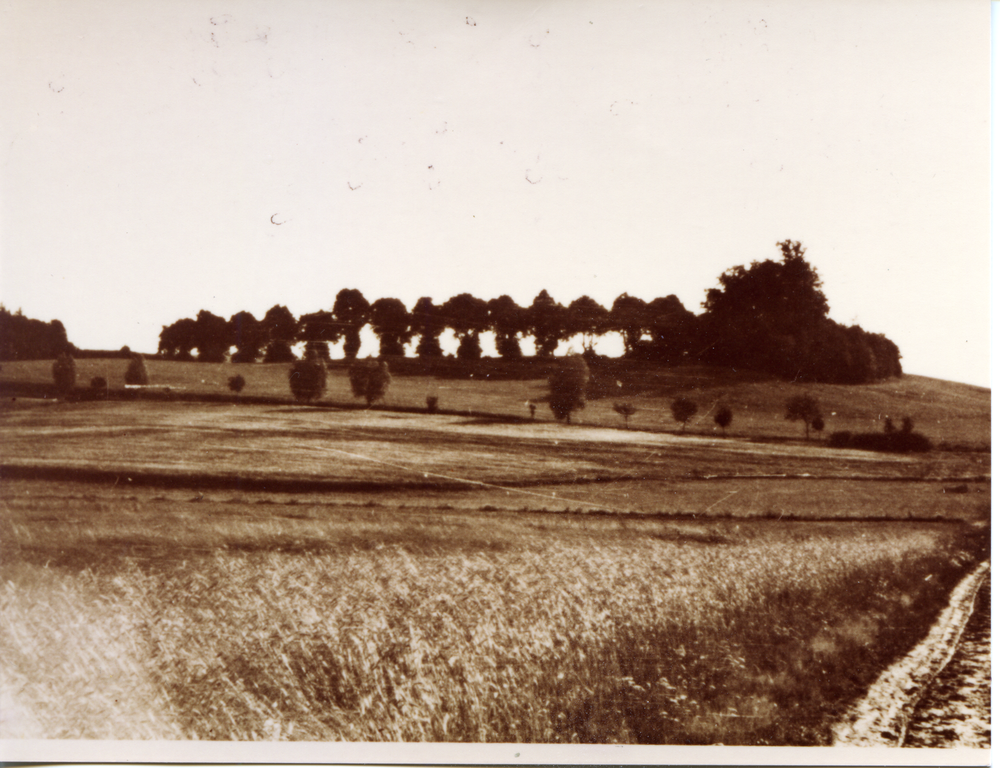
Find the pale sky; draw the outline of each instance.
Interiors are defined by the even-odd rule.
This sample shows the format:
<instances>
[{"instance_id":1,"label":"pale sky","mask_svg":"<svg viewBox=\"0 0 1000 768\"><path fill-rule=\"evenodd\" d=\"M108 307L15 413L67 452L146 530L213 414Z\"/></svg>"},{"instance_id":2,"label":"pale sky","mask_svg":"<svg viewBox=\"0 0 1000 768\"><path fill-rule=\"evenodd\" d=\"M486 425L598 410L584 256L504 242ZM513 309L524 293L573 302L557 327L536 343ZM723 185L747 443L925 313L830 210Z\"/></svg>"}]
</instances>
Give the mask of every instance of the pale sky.
<instances>
[{"instance_id":1,"label":"pale sky","mask_svg":"<svg viewBox=\"0 0 1000 768\"><path fill-rule=\"evenodd\" d=\"M990 6L985 0L764 0L625 2L482 0L478 2L87 0L7 0L0 13L0 302L39 320L60 319L77 346L155 351L161 326L206 309L223 316L285 304L295 315L330 308L340 288L360 288L367 298L432 296L438 303L465 290L485 299L508 293L525 306L543 288L564 304L586 293L608 307L624 291L648 300L675 293L695 313L722 271L735 265L779 256L777 240L800 240L821 276L833 319L884 334L899 344L905 372L989 385L989 148Z\"/></svg>"}]
</instances>

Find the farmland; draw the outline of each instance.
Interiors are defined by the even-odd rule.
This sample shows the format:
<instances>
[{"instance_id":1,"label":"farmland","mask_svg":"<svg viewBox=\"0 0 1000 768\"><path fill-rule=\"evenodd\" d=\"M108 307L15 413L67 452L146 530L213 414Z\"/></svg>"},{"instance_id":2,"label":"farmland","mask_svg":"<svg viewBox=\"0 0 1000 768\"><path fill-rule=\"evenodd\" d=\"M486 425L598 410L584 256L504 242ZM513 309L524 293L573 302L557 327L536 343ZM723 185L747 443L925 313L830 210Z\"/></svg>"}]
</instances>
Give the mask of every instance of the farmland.
<instances>
[{"instance_id":1,"label":"farmland","mask_svg":"<svg viewBox=\"0 0 1000 768\"><path fill-rule=\"evenodd\" d=\"M56 401L8 399L0 410L3 480L0 530L1 737L746 744L824 744L831 725L887 664L918 641L960 577L989 554L989 392L912 377L881 385L813 391L852 428L878 417L867 409L908 397L909 408L881 412L913 416L930 436L963 448L903 456L831 449L781 418L782 385L757 381L704 381L699 393L725 387L729 404L754 401L758 420L720 435L704 425L683 436L668 422L670 389L631 393L650 421L625 430L604 399L593 400L574 426L525 418L525 401L544 398L544 382L396 376L388 404L413 412L294 405L287 396L287 366L246 366L247 383L287 402ZM154 383L217 394L238 367L149 362ZM4 364L0 379L38 381L37 364ZM446 413L416 413L433 390ZM666 372L690 391L697 372ZM327 396L349 391L335 371ZM78 377L91 376L86 367L109 361L80 360ZM651 414L657 401L667 412L659 424Z\"/></svg>"}]
</instances>

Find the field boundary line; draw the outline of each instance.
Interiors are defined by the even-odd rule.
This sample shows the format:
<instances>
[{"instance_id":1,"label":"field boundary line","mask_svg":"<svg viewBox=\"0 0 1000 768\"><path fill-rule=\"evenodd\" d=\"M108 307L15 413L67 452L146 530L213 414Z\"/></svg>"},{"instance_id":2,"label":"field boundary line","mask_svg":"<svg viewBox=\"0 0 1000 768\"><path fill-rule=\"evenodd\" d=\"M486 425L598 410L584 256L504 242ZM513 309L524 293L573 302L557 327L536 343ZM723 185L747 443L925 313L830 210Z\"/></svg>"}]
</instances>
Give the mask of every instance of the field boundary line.
<instances>
[{"instance_id":1,"label":"field boundary line","mask_svg":"<svg viewBox=\"0 0 1000 768\"><path fill-rule=\"evenodd\" d=\"M962 579L952 592L949 602L927 634L906 656L889 666L862 697L853 703L846 716L832 728L833 746L881 746L900 747L905 739L910 718L929 686L952 659L974 608L979 589L990 573L990 560L986 559Z\"/></svg>"}]
</instances>

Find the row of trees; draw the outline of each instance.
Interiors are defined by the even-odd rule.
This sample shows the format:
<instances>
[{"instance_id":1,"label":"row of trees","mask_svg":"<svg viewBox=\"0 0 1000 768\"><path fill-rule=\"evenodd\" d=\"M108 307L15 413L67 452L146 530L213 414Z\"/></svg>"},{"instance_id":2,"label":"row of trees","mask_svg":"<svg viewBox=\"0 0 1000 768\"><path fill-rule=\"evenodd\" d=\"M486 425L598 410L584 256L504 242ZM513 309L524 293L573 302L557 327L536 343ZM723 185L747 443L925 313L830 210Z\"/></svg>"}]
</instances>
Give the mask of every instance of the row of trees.
<instances>
[{"instance_id":1,"label":"row of trees","mask_svg":"<svg viewBox=\"0 0 1000 768\"><path fill-rule=\"evenodd\" d=\"M406 346L416 338L416 356L430 358L443 356L440 335L449 328L458 339L458 358L475 360L483 354L480 335L492 331L497 355L508 360L522 356L520 340L533 336L536 355L551 358L560 342L580 337L589 350L597 338L608 333L621 334L625 357L672 365L687 360L767 372L789 380L841 383L866 383L902 374L898 347L884 336L833 322L817 271L804 258L805 250L800 243L787 240L777 244L783 254L780 261L768 260L730 269L719 277L719 287L708 290L703 314L695 316L673 294L647 302L626 293L619 296L609 310L587 295L562 306L543 289L528 307L520 307L508 294L487 301L464 292L437 306L430 297L420 298L410 310L397 298L381 298L371 303L356 289L340 290L332 308L295 317L285 306L275 305L259 320L248 312L239 312L228 320L203 310L195 319L185 318L163 328L158 351L169 358L192 359L195 349L199 360L222 361L233 347L232 361L293 362L292 344L304 342L308 352L328 360L330 344L343 340L345 358L355 359L361 346L360 331L367 325L378 336L380 357L404 356Z\"/></svg>"},{"instance_id":2,"label":"row of trees","mask_svg":"<svg viewBox=\"0 0 1000 768\"><path fill-rule=\"evenodd\" d=\"M283 305L274 305L260 321L248 312L238 312L228 320L203 309L194 319L184 318L162 329L158 352L172 359L193 359L195 350L199 360L221 362L233 347L233 362L285 362L294 359L290 345L304 341L307 350L328 360L330 343L344 341L344 357L354 360L361 346L360 332L367 324L378 337L380 357L403 356L407 345L417 338L417 357L443 357L440 336L450 329L459 341L457 356L462 359L477 359L483 355L480 335L492 331L497 355L508 360L522 356L520 339L532 336L537 356L552 357L559 343L579 336L591 348L598 337L611 332L620 333L627 354L637 351L642 339L673 339L692 316L674 295L647 302L627 294L620 295L609 310L587 295L564 307L543 289L528 308L518 305L508 294L487 301L464 292L437 306L430 297L420 298L410 310L397 298L382 298L370 303L357 288L339 291L331 311L322 310L296 317Z\"/></svg>"}]
</instances>

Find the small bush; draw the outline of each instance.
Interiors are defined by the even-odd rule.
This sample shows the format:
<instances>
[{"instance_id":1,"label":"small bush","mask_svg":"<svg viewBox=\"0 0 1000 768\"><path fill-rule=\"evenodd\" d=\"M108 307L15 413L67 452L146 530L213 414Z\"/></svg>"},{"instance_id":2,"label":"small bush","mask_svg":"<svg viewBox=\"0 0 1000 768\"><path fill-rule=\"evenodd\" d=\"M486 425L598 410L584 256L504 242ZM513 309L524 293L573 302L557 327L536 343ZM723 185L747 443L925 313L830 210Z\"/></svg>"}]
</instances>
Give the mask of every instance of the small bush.
<instances>
[{"instance_id":1,"label":"small bush","mask_svg":"<svg viewBox=\"0 0 1000 768\"><path fill-rule=\"evenodd\" d=\"M428 413L434 414L438 412L438 402L439 400L437 396L427 396L426 401L427 409Z\"/></svg>"},{"instance_id":2,"label":"small bush","mask_svg":"<svg viewBox=\"0 0 1000 768\"><path fill-rule=\"evenodd\" d=\"M124 375L124 380L127 385L140 385L144 386L149 384L149 376L143 356L135 352L130 359Z\"/></svg>"},{"instance_id":3,"label":"small bush","mask_svg":"<svg viewBox=\"0 0 1000 768\"><path fill-rule=\"evenodd\" d=\"M246 381L242 375L236 375L228 378L228 388L232 391L238 394L246 387Z\"/></svg>"},{"instance_id":4,"label":"small bush","mask_svg":"<svg viewBox=\"0 0 1000 768\"><path fill-rule=\"evenodd\" d=\"M295 362L289 371L289 384L294 398L298 401L310 401L318 399L326 389L327 377L327 371L324 361L312 356L307 359Z\"/></svg>"},{"instance_id":5,"label":"small bush","mask_svg":"<svg viewBox=\"0 0 1000 768\"><path fill-rule=\"evenodd\" d=\"M76 383L76 368L74 359L68 353L64 353L55 360L52 367L52 374L56 389L59 395L64 397L71 393Z\"/></svg>"},{"instance_id":6,"label":"small bush","mask_svg":"<svg viewBox=\"0 0 1000 768\"><path fill-rule=\"evenodd\" d=\"M714 420L717 425L725 431L727 427L731 424L733 417L732 410L727 406L721 406L716 412L714 416Z\"/></svg>"},{"instance_id":7,"label":"small bush","mask_svg":"<svg viewBox=\"0 0 1000 768\"><path fill-rule=\"evenodd\" d=\"M353 395L357 397L363 397L369 406L378 400L383 399L391 382L391 376L386 362L370 358L354 362L349 371L349 379Z\"/></svg>"},{"instance_id":8,"label":"small bush","mask_svg":"<svg viewBox=\"0 0 1000 768\"><path fill-rule=\"evenodd\" d=\"M91 379L90 384L90 388L94 390L106 390L108 385L107 386L107 381L104 377L100 376L96 376Z\"/></svg>"}]
</instances>

